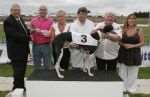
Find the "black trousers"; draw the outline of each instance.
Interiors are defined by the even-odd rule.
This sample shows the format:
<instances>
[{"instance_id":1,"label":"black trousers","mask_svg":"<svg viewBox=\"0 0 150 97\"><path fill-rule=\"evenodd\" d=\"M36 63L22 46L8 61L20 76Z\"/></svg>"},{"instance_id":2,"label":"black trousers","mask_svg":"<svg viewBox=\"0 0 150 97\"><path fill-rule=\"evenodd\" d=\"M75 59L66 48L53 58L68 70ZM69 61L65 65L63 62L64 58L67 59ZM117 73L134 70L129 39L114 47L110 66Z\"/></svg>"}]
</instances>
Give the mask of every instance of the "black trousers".
<instances>
[{"instance_id":1,"label":"black trousers","mask_svg":"<svg viewBox=\"0 0 150 97\"><path fill-rule=\"evenodd\" d=\"M98 70L103 70L107 71L111 70L109 71L116 70L117 60L117 59L110 60L106 60L102 59L96 57L96 61Z\"/></svg>"},{"instance_id":2,"label":"black trousers","mask_svg":"<svg viewBox=\"0 0 150 97\"><path fill-rule=\"evenodd\" d=\"M13 90L17 88L24 88L22 89L26 90L25 85L24 77L25 77L26 70L27 64L27 60L12 60L11 64L12 64L13 72L14 82L13 83L14 87L13 85Z\"/></svg>"}]
</instances>

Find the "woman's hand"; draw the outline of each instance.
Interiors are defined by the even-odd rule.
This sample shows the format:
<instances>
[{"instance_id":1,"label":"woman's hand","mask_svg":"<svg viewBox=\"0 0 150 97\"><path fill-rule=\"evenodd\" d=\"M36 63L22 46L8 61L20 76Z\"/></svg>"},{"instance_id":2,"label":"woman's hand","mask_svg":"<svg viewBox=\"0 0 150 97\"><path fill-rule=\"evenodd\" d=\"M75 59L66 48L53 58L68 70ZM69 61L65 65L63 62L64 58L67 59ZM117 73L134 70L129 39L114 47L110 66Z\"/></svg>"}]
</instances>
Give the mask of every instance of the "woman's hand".
<instances>
[{"instance_id":1,"label":"woman's hand","mask_svg":"<svg viewBox=\"0 0 150 97\"><path fill-rule=\"evenodd\" d=\"M131 44L123 44L123 46L127 49L135 48L135 45Z\"/></svg>"}]
</instances>

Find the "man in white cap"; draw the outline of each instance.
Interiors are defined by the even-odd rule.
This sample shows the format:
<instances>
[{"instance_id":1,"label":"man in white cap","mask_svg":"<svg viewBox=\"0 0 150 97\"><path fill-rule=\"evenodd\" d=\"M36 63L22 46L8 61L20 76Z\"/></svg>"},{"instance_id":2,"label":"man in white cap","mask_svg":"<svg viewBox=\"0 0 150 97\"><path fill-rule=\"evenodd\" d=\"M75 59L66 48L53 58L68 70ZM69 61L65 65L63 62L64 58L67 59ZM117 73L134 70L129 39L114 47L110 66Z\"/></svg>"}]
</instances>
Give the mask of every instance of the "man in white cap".
<instances>
[{"instance_id":1,"label":"man in white cap","mask_svg":"<svg viewBox=\"0 0 150 97\"><path fill-rule=\"evenodd\" d=\"M87 18L89 12L90 14L90 11L85 7L82 7L78 9L77 14L77 19L71 24L70 28L70 32L83 33L87 34L91 34L92 30L93 30L95 25L92 21ZM77 48L75 48L71 49L71 62L73 67L78 68L84 68L84 56L86 52L80 49L79 50L77 45ZM86 37L82 37L84 38L80 41L86 42L87 38L86 40ZM93 59L92 57L94 63L95 59L93 56ZM86 65L88 65L87 63Z\"/></svg>"}]
</instances>

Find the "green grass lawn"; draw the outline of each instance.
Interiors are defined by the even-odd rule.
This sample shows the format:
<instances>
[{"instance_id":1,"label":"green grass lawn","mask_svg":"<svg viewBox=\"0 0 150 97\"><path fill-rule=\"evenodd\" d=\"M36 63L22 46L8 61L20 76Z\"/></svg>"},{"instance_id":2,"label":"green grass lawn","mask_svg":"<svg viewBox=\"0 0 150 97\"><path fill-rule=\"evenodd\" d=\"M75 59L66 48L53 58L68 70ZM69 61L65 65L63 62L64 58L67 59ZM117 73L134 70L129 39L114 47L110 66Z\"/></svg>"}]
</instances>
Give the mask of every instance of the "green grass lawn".
<instances>
[{"instance_id":1,"label":"green grass lawn","mask_svg":"<svg viewBox=\"0 0 150 97\"><path fill-rule=\"evenodd\" d=\"M150 79L150 67L146 67L148 68L145 67L144 68L140 68L139 73L139 75L138 75L140 79ZM149 95L149 97L150 97L150 96Z\"/></svg>"},{"instance_id":2,"label":"green grass lawn","mask_svg":"<svg viewBox=\"0 0 150 97\"><path fill-rule=\"evenodd\" d=\"M150 44L150 27L143 27L142 30L143 28L144 36L145 44Z\"/></svg>"},{"instance_id":3,"label":"green grass lawn","mask_svg":"<svg viewBox=\"0 0 150 97\"><path fill-rule=\"evenodd\" d=\"M0 76L7 77L12 76L12 72L13 73L10 65L6 64L8 65L0 65ZM139 74L140 75L138 75L140 79L150 79L150 67L142 67L141 69L140 67ZM27 69L26 76L29 76L32 72L32 66L28 66Z\"/></svg>"},{"instance_id":4,"label":"green grass lawn","mask_svg":"<svg viewBox=\"0 0 150 97\"><path fill-rule=\"evenodd\" d=\"M131 94L130 97L150 97L150 94Z\"/></svg>"},{"instance_id":5,"label":"green grass lawn","mask_svg":"<svg viewBox=\"0 0 150 97\"><path fill-rule=\"evenodd\" d=\"M0 65L0 76L7 77L12 76L13 72L11 66L7 64L3 65ZM28 65L26 73L26 76L29 76L32 72L32 66L30 66Z\"/></svg>"},{"instance_id":6,"label":"green grass lawn","mask_svg":"<svg viewBox=\"0 0 150 97\"><path fill-rule=\"evenodd\" d=\"M5 95L9 92L0 92L0 97L5 97Z\"/></svg>"},{"instance_id":7,"label":"green grass lawn","mask_svg":"<svg viewBox=\"0 0 150 97\"><path fill-rule=\"evenodd\" d=\"M148 18L137 18L137 24L146 24L150 21L149 20ZM118 17L117 20L118 23L125 24L123 23L127 20L126 19L125 17Z\"/></svg>"},{"instance_id":8,"label":"green grass lawn","mask_svg":"<svg viewBox=\"0 0 150 97\"><path fill-rule=\"evenodd\" d=\"M0 24L0 42L2 42L5 38L4 32L3 29L3 25Z\"/></svg>"}]
</instances>

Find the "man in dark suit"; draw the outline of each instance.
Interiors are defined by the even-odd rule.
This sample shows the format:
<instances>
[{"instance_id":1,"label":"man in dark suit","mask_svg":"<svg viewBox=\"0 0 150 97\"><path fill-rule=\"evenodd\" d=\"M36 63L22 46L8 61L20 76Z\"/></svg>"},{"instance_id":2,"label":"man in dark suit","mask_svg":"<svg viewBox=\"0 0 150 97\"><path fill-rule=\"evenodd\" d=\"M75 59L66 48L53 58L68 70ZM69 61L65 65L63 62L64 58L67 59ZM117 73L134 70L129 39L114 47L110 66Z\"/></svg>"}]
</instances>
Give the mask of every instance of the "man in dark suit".
<instances>
[{"instance_id":1,"label":"man in dark suit","mask_svg":"<svg viewBox=\"0 0 150 97\"><path fill-rule=\"evenodd\" d=\"M7 46L8 57L11 61L11 64L13 69L14 75L13 74L14 80L13 85L14 83L13 90L17 88L23 88L25 91L24 78L27 64L27 60L29 52L29 39L30 39L29 35L29 31L23 20L20 15L20 6L17 4L13 4L11 8L11 13L6 19L4 22L4 31L6 36L6 40Z\"/></svg>"}]
</instances>

